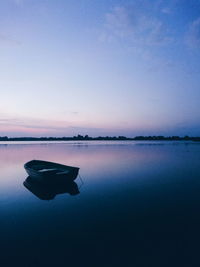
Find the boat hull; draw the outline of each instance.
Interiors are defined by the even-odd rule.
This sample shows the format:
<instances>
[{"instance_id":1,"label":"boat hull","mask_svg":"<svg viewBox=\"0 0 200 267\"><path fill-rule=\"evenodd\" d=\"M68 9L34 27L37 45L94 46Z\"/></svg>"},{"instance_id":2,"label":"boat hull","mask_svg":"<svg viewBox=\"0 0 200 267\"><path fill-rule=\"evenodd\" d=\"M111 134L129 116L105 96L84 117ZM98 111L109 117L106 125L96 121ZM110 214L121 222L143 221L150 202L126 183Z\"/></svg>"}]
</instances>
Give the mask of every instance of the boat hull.
<instances>
[{"instance_id":1,"label":"boat hull","mask_svg":"<svg viewBox=\"0 0 200 267\"><path fill-rule=\"evenodd\" d=\"M29 176L40 182L48 182L65 181L65 180L72 181L76 179L78 175L79 169L79 168L60 164L46 161L37 160L33 160L28 162L24 165L24 167Z\"/></svg>"}]
</instances>

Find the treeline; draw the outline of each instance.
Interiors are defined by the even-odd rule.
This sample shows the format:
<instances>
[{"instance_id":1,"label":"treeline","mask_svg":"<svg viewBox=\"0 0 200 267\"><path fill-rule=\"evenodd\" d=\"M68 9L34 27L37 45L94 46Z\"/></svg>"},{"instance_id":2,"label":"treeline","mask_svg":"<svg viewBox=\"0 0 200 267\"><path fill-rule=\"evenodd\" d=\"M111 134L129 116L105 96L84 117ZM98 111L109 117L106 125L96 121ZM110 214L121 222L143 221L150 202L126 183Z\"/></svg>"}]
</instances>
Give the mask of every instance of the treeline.
<instances>
[{"instance_id":1,"label":"treeline","mask_svg":"<svg viewBox=\"0 0 200 267\"><path fill-rule=\"evenodd\" d=\"M134 140L145 140L158 141L156 140L160 141L164 140L165 141L200 141L200 137L192 137L186 136L182 137L178 136L167 136L169 137L161 136L137 136L132 139Z\"/></svg>"},{"instance_id":2,"label":"treeline","mask_svg":"<svg viewBox=\"0 0 200 267\"><path fill-rule=\"evenodd\" d=\"M192 137L186 136L182 137L178 136L171 136L167 137L163 136L138 136L131 138L130 138L123 136L107 136L91 137L87 135L84 136L79 134L79 135L71 137L10 137L4 136L0 137L0 141L75 141L73 140L82 141L88 141L92 140L96 141L100 140L104 141L109 140L109 141L116 140L121 140L119 141L125 140L146 141L144 140L151 141L200 141L200 137Z\"/></svg>"}]
</instances>

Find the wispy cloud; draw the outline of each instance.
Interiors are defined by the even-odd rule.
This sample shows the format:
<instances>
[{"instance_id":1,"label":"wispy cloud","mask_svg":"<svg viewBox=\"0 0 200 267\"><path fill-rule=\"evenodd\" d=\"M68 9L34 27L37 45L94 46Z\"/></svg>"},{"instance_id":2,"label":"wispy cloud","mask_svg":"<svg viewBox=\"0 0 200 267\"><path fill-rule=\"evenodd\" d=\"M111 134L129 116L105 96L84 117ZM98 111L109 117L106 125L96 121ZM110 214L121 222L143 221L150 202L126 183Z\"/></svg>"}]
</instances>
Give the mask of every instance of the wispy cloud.
<instances>
[{"instance_id":1,"label":"wispy cloud","mask_svg":"<svg viewBox=\"0 0 200 267\"><path fill-rule=\"evenodd\" d=\"M9 136L71 136L79 134L85 135L88 134L94 136L103 135L114 134L118 128L116 129L90 126L91 125L82 125L78 126L72 123L65 121L38 119L34 118L30 119L23 117L1 116L0 121L0 136L8 135Z\"/></svg>"},{"instance_id":2,"label":"wispy cloud","mask_svg":"<svg viewBox=\"0 0 200 267\"><path fill-rule=\"evenodd\" d=\"M199 18L193 21L189 26L188 33L187 31L186 38L186 43L190 46L188 47L195 48L200 48L200 16Z\"/></svg>"},{"instance_id":3,"label":"wispy cloud","mask_svg":"<svg viewBox=\"0 0 200 267\"><path fill-rule=\"evenodd\" d=\"M172 10L168 7L164 7L166 8L162 8L161 11L162 13L167 14L171 14L172 12Z\"/></svg>"},{"instance_id":4,"label":"wispy cloud","mask_svg":"<svg viewBox=\"0 0 200 267\"><path fill-rule=\"evenodd\" d=\"M57 121L41 119L34 118L18 117L7 116L0 118L0 126L3 127L16 127L20 129L22 128L25 129L40 129L41 131L54 130L58 131L66 128L73 125L72 123L65 121Z\"/></svg>"},{"instance_id":5,"label":"wispy cloud","mask_svg":"<svg viewBox=\"0 0 200 267\"><path fill-rule=\"evenodd\" d=\"M25 0L13 0L16 5L20 6L24 4Z\"/></svg>"},{"instance_id":6,"label":"wispy cloud","mask_svg":"<svg viewBox=\"0 0 200 267\"><path fill-rule=\"evenodd\" d=\"M102 40L106 40L110 41L114 39L124 39L127 43L127 41L133 44L140 45L159 45L169 43L171 40L167 33L166 26L161 20L156 17L152 15L144 9L140 9L137 7L132 6L130 7L118 6L113 8L110 12L105 15L105 30L102 36Z\"/></svg>"},{"instance_id":7,"label":"wispy cloud","mask_svg":"<svg viewBox=\"0 0 200 267\"><path fill-rule=\"evenodd\" d=\"M7 35L0 33L0 44L10 45L12 46L16 46L21 44L21 42L20 42L17 40L16 40L13 38Z\"/></svg>"}]
</instances>

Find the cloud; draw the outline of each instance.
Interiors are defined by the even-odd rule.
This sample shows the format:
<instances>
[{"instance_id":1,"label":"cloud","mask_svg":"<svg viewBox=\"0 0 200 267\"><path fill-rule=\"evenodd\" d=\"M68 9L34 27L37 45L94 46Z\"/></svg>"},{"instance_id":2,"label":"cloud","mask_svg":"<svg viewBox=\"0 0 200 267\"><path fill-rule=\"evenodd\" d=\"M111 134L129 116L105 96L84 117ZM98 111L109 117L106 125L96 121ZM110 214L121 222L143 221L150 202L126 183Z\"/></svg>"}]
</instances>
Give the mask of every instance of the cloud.
<instances>
[{"instance_id":1,"label":"cloud","mask_svg":"<svg viewBox=\"0 0 200 267\"><path fill-rule=\"evenodd\" d=\"M62 130L70 126L71 126L71 124L65 121L57 121L41 119L31 118L33 119L22 117L17 117L5 116L7 117L0 118L0 126L7 127L14 127L26 129L32 129L51 130L55 130L57 131Z\"/></svg>"},{"instance_id":2,"label":"cloud","mask_svg":"<svg viewBox=\"0 0 200 267\"><path fill-rule=\"evenodd\" d=\"M115 39L123 40L128 41L132 44L139 45L147 45L145 46L154 45L158 45L170 43L171 39L167 34L166 27L163 22L150 12L144 8L139 8L135 6L128 7L118 6L113 8L110 12L105 15L105 30L103 34L101 39L104 40L111 41Z\"/></svg>"},{"instance_id":3,"label":"cloud","mask_svg":"<svg viewBox=\"0 0 200 267\"><path fill-rule=\"evenodd\" d=\"M50 136L72 136L77 134L81 134L85 135L88 134L93 135L102 133L106 133L106 130L98 127L94 127L86 123L85 125L81 123L78 124L76 123L63 120L57 120L34 118L30 118L23 116L13 116L2 113L0 109L0 136L7 135L12 136L16 135L17 136L39 136L43 135ZM74 111L76 116L78 114Z\"/></svg>"},{"instance_id":4,"label":"cloud","mask_svg":"<svg viewBox=\"0 0 200 267\"><path fill-rule=\"evenodd\" d=\"M21 42L19 42L19 41L12 38L6 35L0 33L0 44L10 45L13 46L11 45L17 46L21 44Z\"/></svg>"},{"instance_id":5,"label":"cloud","mask_svg":"<svg viewBox=\"0 0 200 267\"><path fill-rule=\"evenodd\" d=\"M194 48L200 48L200 16L199 18L195 20L189 25L189 29L186 35L186 42L189 47Z\"/></svg>"},{"instance_id":6,"label":"cloud","mask_svg":"<svg viewBox=\"0 0 200 267\"><path fill-rule=\"evenodd\" d=\"M163 8L161 11L162 13L167 14L167 15L172 13L171 9L167 7Z\"/></svg>"},{"instance_id":7,"label":"cloud","mask_svg":"<svg viewBox=\"0 0 200 267\"><path fill-rule=\"evenodd\" d=\"M25 0L13 0L16 5L21 6L23 5Z\"/></svg>"},{"instance_id":8,"label":"cloud","mask_svg":"<svg viewBox=\"0 0 200 267\"><path fill-rule=\"evenodd\" d=\"M115 135L119 129L114 129L98 127L87 126L76 126L72 123L65 121L57 121L41 119L31 118L33 119L22 117L17 117L7 116L0 113L1 116L0 121L0 136L8 135L9 136L73 136L79 134L85 135L88 134L93 136L104 135Z\"/></svg>"}]
</instances>

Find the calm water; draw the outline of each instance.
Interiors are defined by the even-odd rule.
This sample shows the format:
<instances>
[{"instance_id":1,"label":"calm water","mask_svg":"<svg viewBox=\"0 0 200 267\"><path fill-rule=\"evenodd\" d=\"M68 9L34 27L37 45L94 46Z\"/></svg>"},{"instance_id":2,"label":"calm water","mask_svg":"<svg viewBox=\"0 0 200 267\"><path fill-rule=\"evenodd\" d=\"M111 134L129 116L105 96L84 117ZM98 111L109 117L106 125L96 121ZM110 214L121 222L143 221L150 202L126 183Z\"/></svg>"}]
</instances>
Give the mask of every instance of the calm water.
<instances>
[{"instance_id":1,"label":"calm water","mask_svg":"<svg viewBox=\"0 0 200 267\"><path fill-rule=\"evenodd\" d=\"M67 143L21 143L11 144L0 143L0 166L1 170L0 185L0 267L17 266L26 267L31 266L73 266L77 267L100 266L161 266L189 266L200 266L199 252L200 248L200 143L168 142L71 142ZM23 182L27 176L22 164L33 159L48 160L79 167L84 184L82 185L80 178L75 179L81 193L73 196L67 193L59 194L52 200L41 200L23 186Z\"/></svg>"}]
</instances>

